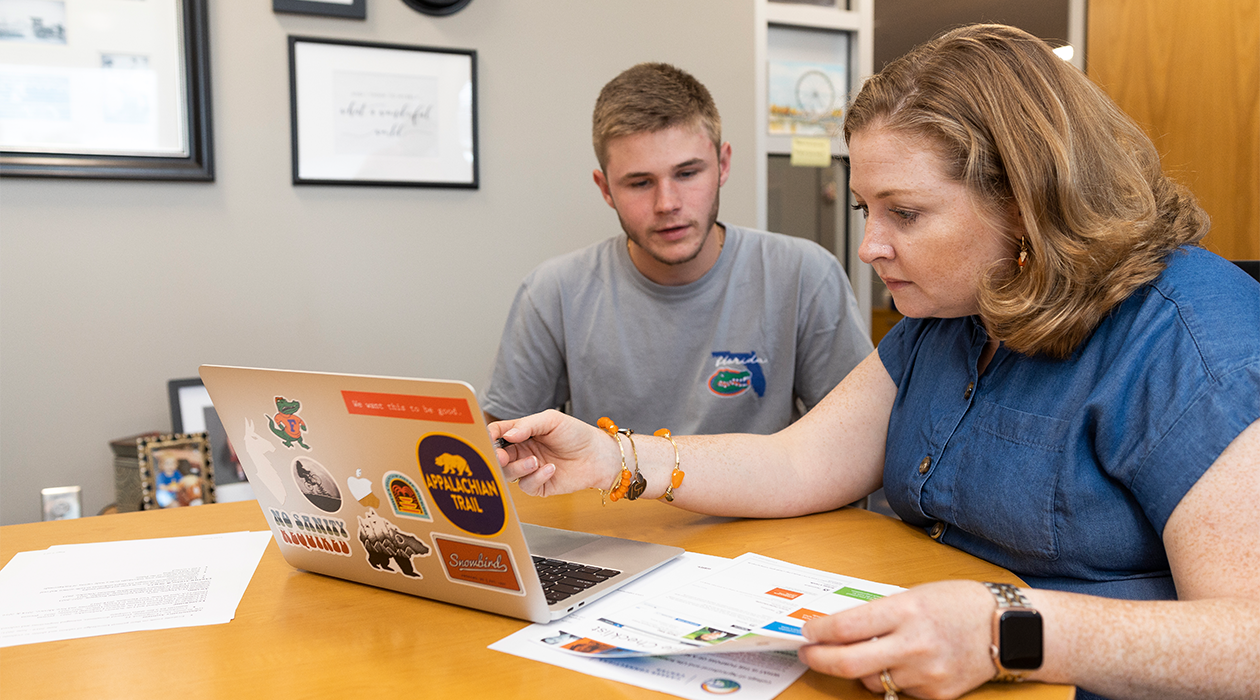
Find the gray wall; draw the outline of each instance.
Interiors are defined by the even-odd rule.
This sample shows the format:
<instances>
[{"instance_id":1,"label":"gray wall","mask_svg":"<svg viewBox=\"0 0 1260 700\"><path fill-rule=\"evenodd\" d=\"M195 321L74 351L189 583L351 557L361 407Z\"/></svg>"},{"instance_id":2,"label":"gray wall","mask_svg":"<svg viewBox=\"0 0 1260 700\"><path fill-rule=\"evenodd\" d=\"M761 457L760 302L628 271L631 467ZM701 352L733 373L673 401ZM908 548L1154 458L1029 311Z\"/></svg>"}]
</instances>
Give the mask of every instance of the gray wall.
<instances>
[{"instance_id":1,"label":"gray wall","mask_svg":"<svg viewBox=\"0 0 1260 700\"><path fill-rule=\"evenodd\" d=\"M170 430L166 381L196 375L199 363L220 363L365 373L458 378L483 387L513 293L526 272L544 259L615 233L617 222L591 182L590 110L602 83L636 62L661 59L688 69L710 88L723 114L725 137L734 144L734 171L723 192L723 220L755 225L752 3L723 0L640 0L624 2L476 0L455 16L434 18L415 13L398 0L369 0L367 22L273 14L267 1L209 1L216 183L136 183L4 178L0 183L0 524L38 521L40 488L81 484L85 514L113 502L111 440L149 430ZM480 190L291 186L287 51L287 34L474 49L478 52L481 186Z\"/></svg>"}]
</instances>

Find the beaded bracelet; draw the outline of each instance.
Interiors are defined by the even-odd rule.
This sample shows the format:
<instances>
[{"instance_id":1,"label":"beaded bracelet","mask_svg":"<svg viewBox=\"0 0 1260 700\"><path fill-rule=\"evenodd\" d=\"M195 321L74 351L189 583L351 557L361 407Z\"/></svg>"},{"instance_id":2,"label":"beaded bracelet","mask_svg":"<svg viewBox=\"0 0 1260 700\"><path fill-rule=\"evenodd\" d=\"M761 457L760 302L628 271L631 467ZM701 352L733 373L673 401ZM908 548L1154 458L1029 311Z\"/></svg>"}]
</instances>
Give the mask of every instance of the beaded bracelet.
<instances>
[{"instance_id":1,"label":"beaded bracelet","mask_svg":"<svg viewBox=\"0 0 1260 700\"><path fill-rule=\"evenodd\" d=\"M654 436L663 437L669 441L673 447L675 454L675 465L671 475L670 482L667 487L663 497L668 503L674 501L673 490L681 485L686 474L680 468L680 455L677 444L672 437L671 431L667 428L663 428L655 431Z\"/></svg>"},{"instance_id":2,"label":"beaded bracelet","mask_svg":"<svg viewBox=\"0 0 1260 700\"><path fill-rule=\"evenodd\" d=\"M631 436L633 431L625 429L619 429L613 421L606 417L601 417L597 422L597 426L616 439L622 455L622 468L610 488L609 499L614 502L625 496L629 500L636 500L646 490L646 481L639 469L637 454L637 449ZM626 466L624 450L620 440L620 435L625 435L630 441L635 460L635 470L633 475ZM604 496L601 490L601 502Z\"/></svg>"},{"instance_id":3,"label":"beaded bracelet","mask_svg":"<svg viewBox=\"0 0 1260 700\"><path fill-rule=\"evenodd\" d=\"M615 501L620 499L628 489L631 475L627 468L624 450L616 425L609 419L605 417L599 420L597 425L606 432L614 439L618 446L621 454L621 470L616 474L607 494L610 500ZM601 496L601 505L606 505L605 498L605 493L604 489L598 489Z\"/></svg>"}]
</instances>

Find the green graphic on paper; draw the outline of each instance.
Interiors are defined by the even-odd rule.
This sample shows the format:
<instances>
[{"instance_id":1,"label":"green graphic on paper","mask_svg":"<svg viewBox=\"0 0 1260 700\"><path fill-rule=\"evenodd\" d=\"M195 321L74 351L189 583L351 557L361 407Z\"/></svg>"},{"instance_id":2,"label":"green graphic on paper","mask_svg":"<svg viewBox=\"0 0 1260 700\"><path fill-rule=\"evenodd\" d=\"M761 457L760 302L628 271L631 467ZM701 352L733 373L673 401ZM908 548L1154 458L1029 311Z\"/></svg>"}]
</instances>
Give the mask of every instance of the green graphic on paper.
<instances>
[{"instance_id":1,"label":"green graphic on paper","mask_svg":"<svg viewBox=\"0 0 1260 700\"><path fill-rule=\"evenodd\" d=\"M844 587L835 591L835 594L866 601L870 601L884 597L882 595L849 587Z\"/></svg>"}]
</instances>

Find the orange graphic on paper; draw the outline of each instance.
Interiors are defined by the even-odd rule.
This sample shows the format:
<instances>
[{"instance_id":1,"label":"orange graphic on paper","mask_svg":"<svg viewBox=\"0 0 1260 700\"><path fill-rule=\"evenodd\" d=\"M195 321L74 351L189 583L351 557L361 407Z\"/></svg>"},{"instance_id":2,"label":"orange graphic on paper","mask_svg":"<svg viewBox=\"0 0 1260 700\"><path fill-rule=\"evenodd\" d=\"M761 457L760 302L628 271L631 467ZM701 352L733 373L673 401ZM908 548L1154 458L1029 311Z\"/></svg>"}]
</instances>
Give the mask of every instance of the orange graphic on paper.
<instances>
[{"instance_id":1,"label":"orange graphic on paper","mask_svg":"<svg viewBox=\"0 0 1260 700\"><path fill-rule=\"evenodd\" d=\"M780 588L776 588L766 592L766 594L790 600L798 598L802 595L801 593Z\"/></svg>"},{"instance_id":2,"label":"orange graphic on paper","mask_svg":"<svg viewBox=\"0 0 1260 700\"><path fill-rule=\"evenodd\" d=\"M808 621L817 618L826 617L824 613L802 608L792 612L787 616L805 621Z\"/></svg>"}]
</instances>

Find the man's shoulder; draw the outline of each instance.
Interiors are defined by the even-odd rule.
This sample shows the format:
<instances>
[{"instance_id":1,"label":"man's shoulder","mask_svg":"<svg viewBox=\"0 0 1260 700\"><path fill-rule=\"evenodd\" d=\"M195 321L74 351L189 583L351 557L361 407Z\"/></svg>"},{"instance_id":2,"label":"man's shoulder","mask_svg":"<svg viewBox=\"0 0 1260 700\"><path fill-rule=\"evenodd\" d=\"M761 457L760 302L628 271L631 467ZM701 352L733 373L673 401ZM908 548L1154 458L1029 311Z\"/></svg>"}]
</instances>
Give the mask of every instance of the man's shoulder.
<instances>
[{"instance_id":1,"label":"man's shoulder","mask_svg":"<svg viewBox=\"0 0 1260 700\"><path fill-rule=\"evenodd\" d=\"M770 271L783 280L795 278L805 287L815 287L821 284L837 285L847 278L837 257L814 241L778 233L728 226L728 237L734 235L739 242L734 263L735 275L750 274L760 275Z\"/></svg>"},{"instance_id":2,"label":"man's shoulder","mask_svg":"<svg viewBox=\"0 0 1260 700\"><path fill-rule=\"evenodd\" d=\"M828 267L841 267L835 255L828 251L815 241L785 234L745 228L726 224L728 237L735 236L741 240L741 250L758 254L762 256L771 256L771 260L786 263L794 262L798 264L812 263Z\"/></svg>"},{"instance_id":3,"label":"man's shoulder","mask_svg":"<svg viewBox=\"0 0 1260 700\"><path fill-rule=\"evenodd\" d=\"M581 282L586 279L601 277L604 269L615 263L616 246L621 236L614 236L543 261L528 274L523 283L527 286Z\"/></svg>"}]
</instances>

